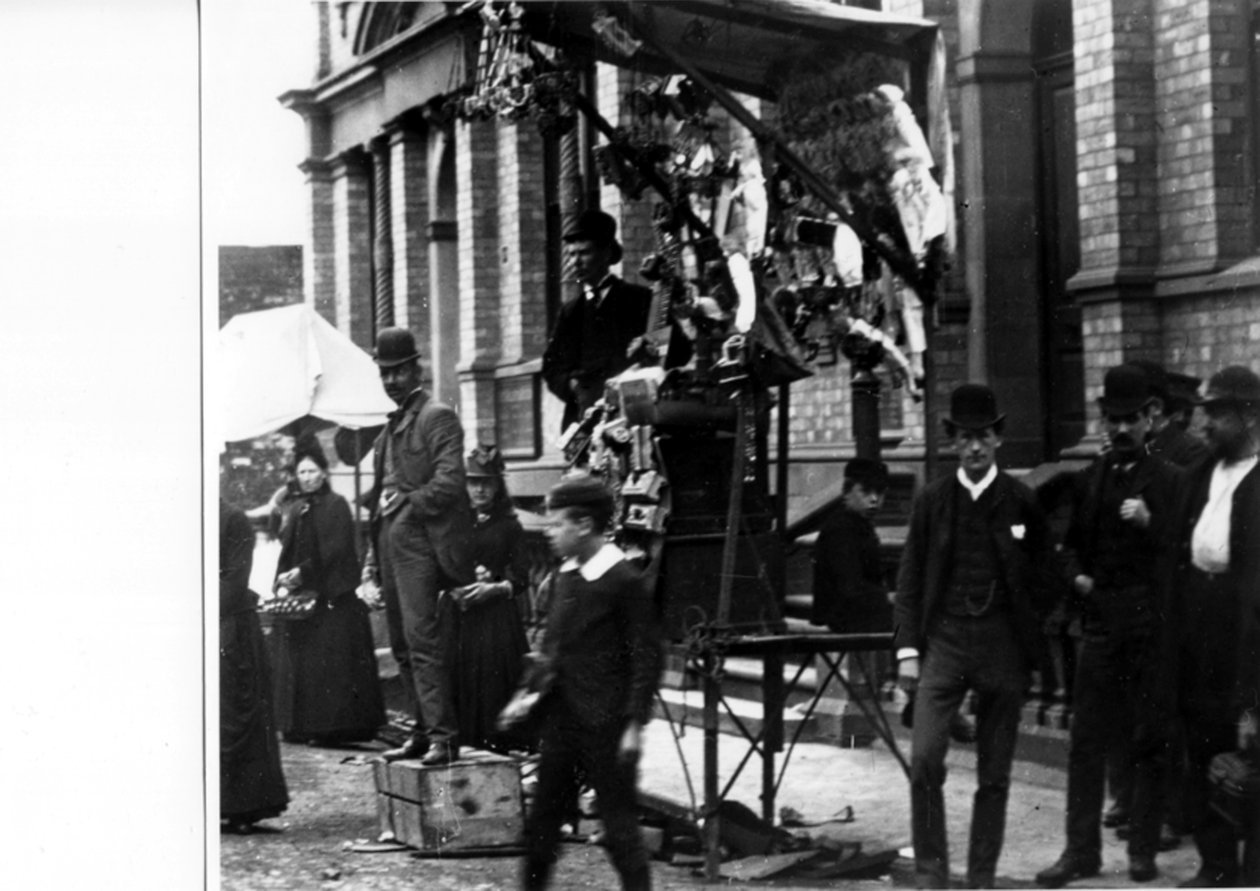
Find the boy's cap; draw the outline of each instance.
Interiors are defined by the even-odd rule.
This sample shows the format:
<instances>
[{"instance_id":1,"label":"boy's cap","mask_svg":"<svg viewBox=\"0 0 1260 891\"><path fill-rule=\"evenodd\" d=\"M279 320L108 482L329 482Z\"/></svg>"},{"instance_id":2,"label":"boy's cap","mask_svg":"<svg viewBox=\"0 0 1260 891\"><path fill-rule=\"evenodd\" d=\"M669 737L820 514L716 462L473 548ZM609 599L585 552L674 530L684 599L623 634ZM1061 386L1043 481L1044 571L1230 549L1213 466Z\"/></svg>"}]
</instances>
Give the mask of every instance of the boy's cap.
<instances>
[{"instance_id":1,"label":"boy's cap","mask_svg":"<svg viewBox=\"0 0 1260 891\"><path fill-rule=\"evenodd\" d=\"M888 488L889 476L887 465L880 461L860 457L852 459L845 465L844 478L853 481L867 489L882 490Z\"/></svg>"},{"instance_id":2,"label":"boy's cap","mask_svg":"<svg viewBox=\"0 0 1260 891\"><path fill-rule=\"evenodd\" d=\"M601 479L587 474L578 474L563 479L550 489L547 498L547 508L553 510L558 510L570 507L586 507L597 512L602 511L611 513L614 508L614 501L612 493Z\"/></svg>"}]
</instances>

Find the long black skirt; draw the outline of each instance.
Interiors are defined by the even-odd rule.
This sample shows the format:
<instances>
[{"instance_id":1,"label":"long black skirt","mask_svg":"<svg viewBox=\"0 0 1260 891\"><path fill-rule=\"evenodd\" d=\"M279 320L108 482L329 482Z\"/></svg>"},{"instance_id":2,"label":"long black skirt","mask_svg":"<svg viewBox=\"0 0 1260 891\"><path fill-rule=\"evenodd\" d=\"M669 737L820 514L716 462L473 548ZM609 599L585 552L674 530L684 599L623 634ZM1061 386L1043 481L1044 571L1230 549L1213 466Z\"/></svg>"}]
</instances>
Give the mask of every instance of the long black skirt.
<instances>
[{"instance_id":1,"label":"long black skirt","mask_svg":"<svg viewBox=\"0 0 1260 891\"><path fill-rule=\"evenodd\" d=\"M368 607L350 591L319 608L314 616L301 621L280 621L274 626L276 662L276 707L278 726L285 739L333 743L371 740L386 719L368 615Z\"/></svg>"},{"instance_id":2,"label":"long black skirt","mask_svg":"<svg viewBox=\"0 0 1260 891\"><path fill-rule=\"evenodd\" d=\"M495 728L496 717L511 697L519 680L528 646L517 602L511 598L491 601L460 612L446 600L442 620L453 632L453 644L450 655L460 743L474 747L498 750L532 748L530 740L500 734Z\"/></svg>"},{"instance_id":3,"label":"long black skirt","mask_svg":"<svg viewBox=\"0 0 1260 891\"><path fill-rule=\"evenodd\" d=\"M251 610L220 617L220 763L221 817L250 822L279 815L286 809L289 799L281 765L279 748L272 713L269 667L257 614Z\"/></svg>"}]
</instances>

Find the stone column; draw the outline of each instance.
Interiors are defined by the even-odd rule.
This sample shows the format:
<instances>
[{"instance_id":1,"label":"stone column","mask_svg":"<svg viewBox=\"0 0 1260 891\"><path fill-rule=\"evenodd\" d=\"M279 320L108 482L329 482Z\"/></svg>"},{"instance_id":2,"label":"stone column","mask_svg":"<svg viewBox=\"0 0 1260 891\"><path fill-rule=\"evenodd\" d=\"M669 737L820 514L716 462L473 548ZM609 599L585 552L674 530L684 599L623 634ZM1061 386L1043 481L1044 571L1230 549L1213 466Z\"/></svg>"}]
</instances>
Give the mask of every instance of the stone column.
<instances>
[{"instance_id":1,"label":"stone column","mask_svg":"<svg viewBox=\"0 0 1260 891\"><path fill-rule=\"evenodd\" d=\"M373 345L373 321L369 197L369 162L365 151L355 148L336 156L332 166L335 325L358 345L369 351Z\"/></svg>"},{"instance_id":2,"label":"stone column","mask_svg":"<svg viewBox=\"0 0 1260 891\"><path fill-rule=\"evenodd\" d=\"M428 341L430 328L429 309L430 272L428 242L426 231L430 216L429 209L426 126L421 122L400 121L389 133L391 166L390 181L392 225L394 237L393 275L395 324L413 330L420 344Z\"/></svg>"},{"instance_id":3,"label":"stone column","mask_svg":"<svg viewBox=\"0 0 1260 891\"><path fill-rule=\"evenodd\" d=\"M320 159L309 158L299 166L305 175L308 190L307 219L307 241L303 256L304 300L325 318L335 323L336 315L335 253L334 242L334 209L332 165Z\"/></svg>"},{"instance_id":4,"label":"stone column","mask_svg":"<svg viewBox=\"0 0 1260 891\"><path fill-rule=\"evenodd\" d=\"M1027 31L1016 27L991 28L984 33L964 31L960 38L958 72L961 131L965 136L960 159L960 182L965 198L961 223L968 231L963 253L967 291L971 300L968 339L967 379L992 385L1007 416L1003 460L1017 464L1035 464L1042 458L1042 360L1028 346L1040 342L1039 242L1036 228L1038 177L1036 154L1028 149L1036 144L1034 79Z\"/></svg>"},{"instance_id":5,"label":"stone column","mask_svg":"<svg viewBox=\"0 0 1260 891\"><path fill-rule=\"evenodd\" d=\"M394 326L393 249L390 177L390 143L388 137L380 137L370 142L373 205L372 210L372 250L374 331Z\"/></svg>"}]
</instances>

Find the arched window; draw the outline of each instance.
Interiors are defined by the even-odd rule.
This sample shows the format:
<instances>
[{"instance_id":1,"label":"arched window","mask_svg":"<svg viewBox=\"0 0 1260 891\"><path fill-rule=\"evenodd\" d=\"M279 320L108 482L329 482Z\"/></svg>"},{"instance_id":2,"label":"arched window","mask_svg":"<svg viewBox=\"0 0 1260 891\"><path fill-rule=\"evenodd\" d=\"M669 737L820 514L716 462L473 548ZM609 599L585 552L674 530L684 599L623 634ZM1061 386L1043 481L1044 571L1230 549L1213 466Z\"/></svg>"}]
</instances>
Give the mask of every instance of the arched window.
<instances>
[{"instance_id":1,"label":"arched window","mask_svg":"<svg viewBox=\"0 0 1260 891\"><path fill-rule=\"evenodd\" d=\"M416 2L381 2L369 4L363 12L355 47L355 55L362 55L409 29L414 25L423 4Z\"/></svg>"}]
</instances>

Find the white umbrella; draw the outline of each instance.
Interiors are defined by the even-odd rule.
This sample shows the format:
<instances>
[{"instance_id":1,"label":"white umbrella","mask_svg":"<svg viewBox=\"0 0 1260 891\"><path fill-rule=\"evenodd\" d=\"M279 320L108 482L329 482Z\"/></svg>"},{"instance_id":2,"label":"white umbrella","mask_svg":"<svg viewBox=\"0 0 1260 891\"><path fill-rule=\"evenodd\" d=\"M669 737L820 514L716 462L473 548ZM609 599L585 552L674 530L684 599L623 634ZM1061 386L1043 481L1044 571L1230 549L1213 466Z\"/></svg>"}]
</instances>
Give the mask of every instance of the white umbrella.
<instances>
[{"instance_id":1,"label":"white umbrella","mask_svg":"<svg viewBox=\"0 0 1260 891\"><path fill-rule=\"evenodd\" d=\"M231 442L255 438L309 415L350 429L382 426L395 405L382 388L377 367L368 354L304 303L236 315L221 329L219 338L222 385L223 440Z\"/></svg>"}]
</instances>

